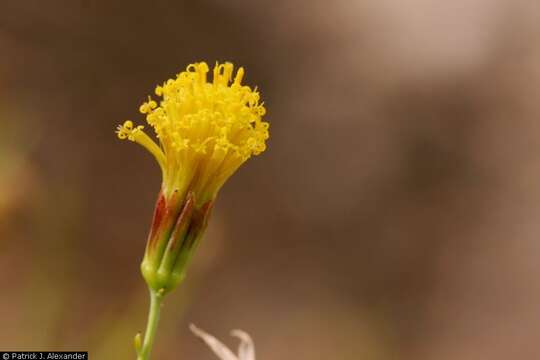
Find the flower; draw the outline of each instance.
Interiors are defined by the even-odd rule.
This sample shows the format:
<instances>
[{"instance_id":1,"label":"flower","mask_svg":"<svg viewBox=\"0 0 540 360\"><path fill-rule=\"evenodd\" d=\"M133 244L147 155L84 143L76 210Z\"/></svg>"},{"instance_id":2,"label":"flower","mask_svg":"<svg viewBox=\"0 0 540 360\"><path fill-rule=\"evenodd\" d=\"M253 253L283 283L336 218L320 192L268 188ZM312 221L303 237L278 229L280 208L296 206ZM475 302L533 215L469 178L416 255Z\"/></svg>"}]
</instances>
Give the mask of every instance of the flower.
<instances>
[{"instance_id":1,"label":"flower","mask_svg":"<svg viewBox=\"0 0 540 360\"><path fill-rule=\"evenodd\" d=\"M239 330L232 330L231 335L240 339L240 342L238 350L238 355L236 355L228 348L217 339L211 335L196 327L195 325L191 324L190 329L195 335L202 339L221 360L255 360L255 353L254 344L250 336L246 332Z\"/></svg>"},{"instance_id":2,"label":"flower","mask_svg":"<svg viewBox=\"0 0 540 360\"><path fill-rule=\"evenodd\" d=\"M213 82L207 82L208 65L204 62L189 65L185 71L178 74L175 79L170 79L155 88L155 94L163 99L158 103L149 96L147 101L140 106L140 112L146 115L147 122L155 131L160 144L156 144L145 132L142 125L136 126L129 120L117 128L118 137L136 142L146 148L156 159L162 170L163 176L163 192L165 197L170 197L176 190L183 194L189 190L195 192L197 204L201 204L214 198L225 181L250 157L262 153L266 148L265 142L269 136L268 128L269 124L261 120L266 111L257 90L241 84L245 70L240 66L233 80L233 63L216 64L213 71Z\"/></svg>"},{"instance_id":3,"label":"flower","mask_svg":"<svg viewBox=\"0 0 540 360\"><path fill-rule=\"evenodd\" d=\"M161 98L159 102L150 97L139 108L140 112L146 115L146 122L154 129L158 142L154 141L144 130L144 125L135 125L130 119L118 126L116 133L120 139L126 139L140 144L154 156L160 166L162 174L161 190L156 203L153 220L141 269L144 277L150 287L156 291L168 292L183 279L186 265L204 232L215 197L228 178L248 159L265 151L269 124L261 120L266 111L258 91L242 84L244 70L241 66L233 77L234 68L232 63L216 64L213 70L213 78L211 82L207 80L208 66L204 61L190 65L173 79L168 80L155 88L155 94Z\"/></svg>"}]
</instances>

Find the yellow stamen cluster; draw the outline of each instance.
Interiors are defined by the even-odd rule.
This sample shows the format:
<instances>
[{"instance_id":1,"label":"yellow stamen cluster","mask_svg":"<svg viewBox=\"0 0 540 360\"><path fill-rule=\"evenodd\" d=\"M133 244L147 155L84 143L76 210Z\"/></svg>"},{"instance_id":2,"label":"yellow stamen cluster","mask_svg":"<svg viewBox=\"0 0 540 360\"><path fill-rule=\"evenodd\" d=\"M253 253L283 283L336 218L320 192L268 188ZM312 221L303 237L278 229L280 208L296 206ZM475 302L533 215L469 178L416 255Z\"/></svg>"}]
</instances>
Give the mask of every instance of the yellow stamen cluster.
<instances>
[{"instance_id":1,"label":"yellow stamen cluster","mask_svg":"<svg viewBox=\"0 0 540 360\"><path fill-rule=\"evenodd\" d=\"M261 120L266 112L257 90L241 84L245 69L240 66L233 79L233 63L215 64L212 82L207 80L208 66L204 61L190 65L174 79L170 79L155 89L155 94L162 98L158 103L148 96L148 101L142 104L139 110L144 114L149 125L154 129L159 141L159 146L143 131L143 126L134 126L130 120L117 128L118 138L134 141L144 146L155 156L163 172L163 191L169 195L174 191L192 191L202 196L198 202L212 199L228 177L236 171L238 167L253 155L258 155L266 149L265 141L269 138L268 123Z\"/></svg>"}]
</instances>

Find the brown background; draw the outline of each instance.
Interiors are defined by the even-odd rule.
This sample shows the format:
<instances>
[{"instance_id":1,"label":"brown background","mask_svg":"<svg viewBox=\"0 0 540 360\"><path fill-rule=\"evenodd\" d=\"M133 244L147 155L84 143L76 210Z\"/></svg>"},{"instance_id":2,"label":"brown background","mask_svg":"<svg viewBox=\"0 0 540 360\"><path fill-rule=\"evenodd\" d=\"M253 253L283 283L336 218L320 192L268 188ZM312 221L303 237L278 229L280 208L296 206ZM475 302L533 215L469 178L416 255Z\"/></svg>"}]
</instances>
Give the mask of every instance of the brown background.
<instances>
[{"instance_id":1,"label":"brown background","mask_svg":"<svg viewBox=\"0 0 540 360\"><path fill-rule=\"evenodd\" d=\"M230 60L247 68L247 83L260 86L272 131L267 153L248 162L227 184L220 195L209 230L182 289L167 298L154 359L215 359L186 328L191 321L235 346L227 331L242 327L255 338L259 359L420 360L533 359L539 357L540 308L540 101L540 6L537 1L470 0L256 1L0 1L0 349L90 350L92 359L133 359L132 336L145 325L147 293L138 271L160 175L152 158L138 146L118 141L112 130L126 118L143 121L137 107L156 85L195 61Z\"/></svg>"}]
</instances>

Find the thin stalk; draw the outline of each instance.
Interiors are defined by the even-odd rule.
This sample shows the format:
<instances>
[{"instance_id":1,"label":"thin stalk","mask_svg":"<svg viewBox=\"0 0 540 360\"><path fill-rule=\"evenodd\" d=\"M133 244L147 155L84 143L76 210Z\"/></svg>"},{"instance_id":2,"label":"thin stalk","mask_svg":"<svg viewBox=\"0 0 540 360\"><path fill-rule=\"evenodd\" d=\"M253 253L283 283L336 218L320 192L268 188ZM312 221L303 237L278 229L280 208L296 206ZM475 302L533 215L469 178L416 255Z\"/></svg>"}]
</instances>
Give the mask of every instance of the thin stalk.
<instances>
[{"instance_id":1,"label":"thin stalk","mask_svg":"<svg viewBox=\"0 0 540 360\"><path fill-rule=\"evenodd\" d=\"M162 292L157 292L150 288L150 303L147 326L145 333L144 340L140 349L136 349L137 351L137 360L149 360L155 337L157 330L159 320L163 294Z\"/></svg>"}]
</instances>

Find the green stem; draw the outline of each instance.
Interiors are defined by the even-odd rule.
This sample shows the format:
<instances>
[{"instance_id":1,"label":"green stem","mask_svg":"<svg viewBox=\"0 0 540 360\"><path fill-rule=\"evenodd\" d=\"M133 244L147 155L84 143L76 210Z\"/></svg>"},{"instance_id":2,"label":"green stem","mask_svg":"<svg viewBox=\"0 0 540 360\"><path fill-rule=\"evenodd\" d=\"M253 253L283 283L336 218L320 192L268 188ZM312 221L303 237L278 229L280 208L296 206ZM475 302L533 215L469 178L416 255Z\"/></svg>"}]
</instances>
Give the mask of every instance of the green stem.
<instances>
[{"instance_id":1,"label":"green stem","mask_svg":"<svg viewBox=\"0 0 540 360\"><path fill-rule=\"evenodd\" d=\"M144 340L140 349L136 349L137 351L137 360L150 360L150 354L154 341L157 330L160 314L160 310L162 302L163 294L160 290L157 292L150 288L150 303L148 319L147 326L145 333Z\"/></svg>"}]
</instances>

